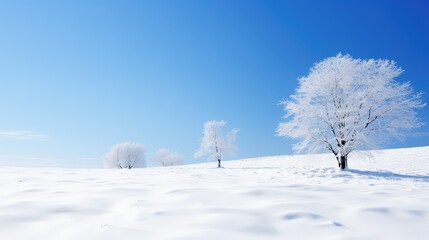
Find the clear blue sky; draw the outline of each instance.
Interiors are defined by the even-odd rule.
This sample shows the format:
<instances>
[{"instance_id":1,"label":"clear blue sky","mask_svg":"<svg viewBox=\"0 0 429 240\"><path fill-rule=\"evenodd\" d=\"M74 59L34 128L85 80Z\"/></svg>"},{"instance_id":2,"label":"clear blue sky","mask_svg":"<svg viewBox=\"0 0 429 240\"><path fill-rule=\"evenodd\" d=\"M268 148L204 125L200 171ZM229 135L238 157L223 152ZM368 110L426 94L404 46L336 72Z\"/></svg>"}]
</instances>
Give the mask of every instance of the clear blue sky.
<instances>
[{"instance_id":1,"label":"clear blue sky","mask_svg":"<svg viewBox=\"0 0 429 240\"><path fill-rule=\"evenodd\" d=\"M297 77L307 74L313 63L341 52L360 58L385 58L395 60L405 71L399 81L411 81L416 90L425 92L424 101L429 103L429 2L407 0L399 1L253 1L249 0L177 1L18 1L0 1L0 141L0 165L11 164L25 166L102 167L100 157L114 144L124 141L140 142L146 146L148 159L157 148L164 147L176 150L186 156L187 162L196 162L191 155L198 148L204 122L208 120L226 120L228 128L240 128L237 144L240 149L235 159L268 155L291 154L293 141L275 136L275 130L283 113L278 101L289 96L297 86ZM429 146L429 127L427 125L406 136L405 140L388 142L385 147ZM427 107L420 111L420 116L428 123L429 111Z\"/></svg>"}]
</instances>

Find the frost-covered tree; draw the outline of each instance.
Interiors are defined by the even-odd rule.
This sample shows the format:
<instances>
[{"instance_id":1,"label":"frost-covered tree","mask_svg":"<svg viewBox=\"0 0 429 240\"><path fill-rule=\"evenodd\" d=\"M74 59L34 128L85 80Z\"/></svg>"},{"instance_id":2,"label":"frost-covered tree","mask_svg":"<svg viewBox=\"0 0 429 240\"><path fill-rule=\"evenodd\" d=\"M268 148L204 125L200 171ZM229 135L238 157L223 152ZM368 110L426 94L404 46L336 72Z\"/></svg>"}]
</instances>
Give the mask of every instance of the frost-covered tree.
<instances>
[{"instance_id":1,"label":"frost-covered tree","mask_svg":"<svg viewBox=\"0 0 429 240\"><path fill-rule=\"evenodd\" d=\"M128 142L123 142L125 143L120 143L113 146L105 156L104 159L105 167L108 168L130 169L133 168L143 168L146 166L145 157L145 153L144 146L138 143Z\"/></svg>"},{"instance_id":2,"label":"frost-covered tree","mask_svg":"<svg viewBox=\"0 0 429 240\"><path fill-rule=\"evenodd\" d=\"M160 149L158 149L154 154L152 158L152 160L159 163L163 166L167 166L182 165L183 163L183 156L178 153L179 152L174 152L168 149L162 148Z\"/></svg>"},{"instance_id":3,"label":"frost-covered tree","mask_svg":"<svg viewBox=\"0 0 429 240\"><path fill-rule=\"evenodd\" d=\"M347 55L338 54L337 56L328 58L314 65L307 76L299 78L299 86L289 100L280 101L286 113L284 117L289 121L278 124L277 135L298 139L302 139L293 147L296 152L306 151L313 152L326 149L334 154L341 169L347 168L347 158L350 152L356 149L374 149L391 137L397 138L401 136L404 130L408 130L419 127L421 123L417 117L416 109L421 108L425 105L421 100L422 93L415 93L409 82L401 83L395 80L403 71L394 61L368 59L370 60L355 59Z\"/></svg>"},{"instance_id":4,"label":"frost-covered tree","mask_svg":"<svg viewBox=\"0 0 429 240\"><path fill-rule=\"evenodd\" d=\"M207 156L218 161L218 166L220 169L221 165L222 156L235 153L236 149L234 142L235 139L239 130L235 128L225 135L222 134L222 129L225 125L227 121L207 121L204 125L203 138L201 139L200 148L195 152L194 157L199 158L205 156Z\"/></svg>"}]
</instances>

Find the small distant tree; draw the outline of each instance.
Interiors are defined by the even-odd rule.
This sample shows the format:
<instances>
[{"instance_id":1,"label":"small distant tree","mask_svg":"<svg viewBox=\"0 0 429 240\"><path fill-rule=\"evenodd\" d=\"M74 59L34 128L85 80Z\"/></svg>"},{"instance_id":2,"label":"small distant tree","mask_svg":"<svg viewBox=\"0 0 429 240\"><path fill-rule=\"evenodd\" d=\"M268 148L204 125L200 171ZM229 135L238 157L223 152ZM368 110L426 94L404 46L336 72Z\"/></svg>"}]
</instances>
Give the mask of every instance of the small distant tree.
<instances>
[{"instance_id":1,"label":"small distant tree","mask_svg":"<svg viewBox=\"0 0 429 240\"><path fill-rule=\"evenodd\" d=\"M168 149L162 148L160 149L158 149L154 154L152 158L152 160L159 163L163 166L169 166L182 165L183 163L183 156L178 153L179 152L174 152Z\"/></svg>"},{"instance_id":2,"label":"small distant tree","mask_svg":"<svg viewBox=\"0 0 429 240\"><path fill-rule=\"evenodd\" d=\"M105 167L108 168L128 169L135 168L142 168L146 167L144 146L140 144L136 143L128 142L118 144L114 145L105 156L104 159Z\"/></svg>"},{"instance_id":3,"label":"small distant tree","mask_svg":"<svg viewBox=\"0 0 429 240\"><path fill-rule=\"evenodd\" d=\"M308 76L299 78L299 86L289 100L281 102L286 113L284 117L289 120L279 124L277 131L278 135L302 140L292 147L298 152L305 150L312 152L326 149L334 154L341 169L345 169L348 165L347 158L350 153L356 149L371 149L376 148L390 137L400 137L402 131L416 128L421 125L415 110L424 106L421 100L422 93L414 93L409 82L401 83L395 80L403 71L394 61L368 59L370 60L354 59L348 55L339 55L328 58L316 64L310 70Z\"/></svg>"},{"instance_id":4,"label":"small distant tree","mask_svg":"<svg viewBox=\"0 0 429 240\"><path fill-rule=\"evenodd\" d=\"M235 128L228 133L223 137L221 129L226 125L226 121L207 121L204 125L203 137L201 140L201 144L199 149L195 152L194 157L199 158L205 156L207 156L218 161L218 166L220 169L221 165L222 156L226 154L231 154L235 153L236 149L234 142L236 138L237 134L239 130Z\"/></svg>"}]
</instances>

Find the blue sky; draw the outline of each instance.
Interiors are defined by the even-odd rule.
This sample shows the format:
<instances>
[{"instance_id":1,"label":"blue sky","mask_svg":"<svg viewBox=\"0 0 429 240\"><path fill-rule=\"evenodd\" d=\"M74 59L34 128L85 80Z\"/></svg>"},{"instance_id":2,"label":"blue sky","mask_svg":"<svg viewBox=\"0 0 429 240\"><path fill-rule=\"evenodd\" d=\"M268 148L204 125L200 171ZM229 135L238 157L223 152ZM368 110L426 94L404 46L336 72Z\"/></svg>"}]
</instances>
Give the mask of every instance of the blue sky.
<instances>
[{"instance_id":1,"label":"blue sky","mask_svg":"<svg viewBox=\"0 0 429 240\"><path fill-rule=\"evenodd\" d=\"M310 67L316 62L341 52L360 58L383 58L395 60L405 71L398 81L411 81L416 90L429 93L429 4L423 1L244 1L75 1L0 1L0 165L76 167L102 167L101 157L112 145L124 141L140 142L146 146L148 159L156 149L163 147L176 150L185 155L187 162L205 161L192 159L193 152L198 148L204 122L208 120L227 120L227 128L240 128L237 144L240 149L234 159L270 155L291 154L292 140L276 137L275 130L283 113L278 101L291 95L297 86L297 77L307 74ZM427 124L400 141L387 142L385 148L421 146L429 145L429 128ZM429 111L427 107L418 112L426 123L429 118ZM429 102L429 94L424 94L424 101Z\"/></svg>"}]
</instances>

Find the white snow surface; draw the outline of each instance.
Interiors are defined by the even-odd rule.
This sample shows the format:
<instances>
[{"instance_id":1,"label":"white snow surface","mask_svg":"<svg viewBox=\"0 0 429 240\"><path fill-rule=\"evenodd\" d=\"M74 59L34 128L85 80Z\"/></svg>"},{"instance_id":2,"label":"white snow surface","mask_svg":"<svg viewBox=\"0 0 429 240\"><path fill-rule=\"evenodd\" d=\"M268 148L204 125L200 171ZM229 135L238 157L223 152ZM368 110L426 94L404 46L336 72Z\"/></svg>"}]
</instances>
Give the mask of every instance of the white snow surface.
<instances>
[{"instance_id":1,"label":"white snow surface","mask_svg":"<svg viewBox=\"0 0 429 240\"><path fill-rule=\"evenodd\" d=\"M429 147L376 151L371 156L364 154L350 156L349 167L353 170L343 171L337 170L335 158L328 154L267 157L223 162L224 168L217 169L215 162L182 166L124 170L110 169L72 169L0 167L0 239L9 240L32 239L56 240L81 239L205 239L409 239L429 239Z\"/></svg>"}]
</instances>

